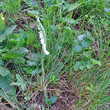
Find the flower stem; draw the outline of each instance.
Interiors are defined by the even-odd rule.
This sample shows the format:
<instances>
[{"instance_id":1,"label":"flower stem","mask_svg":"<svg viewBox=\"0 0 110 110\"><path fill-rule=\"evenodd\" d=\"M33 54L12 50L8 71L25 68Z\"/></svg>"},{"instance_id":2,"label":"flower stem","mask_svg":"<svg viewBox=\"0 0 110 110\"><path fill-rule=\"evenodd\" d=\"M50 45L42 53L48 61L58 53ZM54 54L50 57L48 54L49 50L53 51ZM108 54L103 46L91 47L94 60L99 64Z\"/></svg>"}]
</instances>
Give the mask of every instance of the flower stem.
<instances>
[{"instance_id":1,"label":"flower stem","mask_svg":"<svg viewBox=\"0 0 110 110\"><path fill-rule=\"evenodd\" d=\"M44 82L45 78L44 65L43 66L44 62L44 54L42 53L41 61L42 69L42 88L44 95L45 101L47 99L47 95L45 90L45 86Z\"/></svg>"}]
</instances>

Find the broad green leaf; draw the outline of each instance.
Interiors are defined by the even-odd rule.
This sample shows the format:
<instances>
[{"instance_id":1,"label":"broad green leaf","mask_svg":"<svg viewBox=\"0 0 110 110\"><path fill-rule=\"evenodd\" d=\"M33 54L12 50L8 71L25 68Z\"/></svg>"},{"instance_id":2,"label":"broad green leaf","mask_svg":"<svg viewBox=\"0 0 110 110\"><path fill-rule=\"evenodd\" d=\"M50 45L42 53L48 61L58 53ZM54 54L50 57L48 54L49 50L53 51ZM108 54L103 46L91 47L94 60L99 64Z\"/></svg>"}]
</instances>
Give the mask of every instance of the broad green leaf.
<instances>
[{"instance_id":1,"label":"broad green leaf","mask_svg":"<svg viewBox=\"0 0 110 110\"><path fill-rule=\"evenodd\" d=\"M4 54L5 55L1 58L6 59L11 59L19 57L23 57L24 56L16 52L10 51L8 53Z\"/></svg>"},{"instance_id":2,"label":"broad green leaf","mask_svg":"<svg viewBox=\"0 0 110 110\"><path fill-rule=\"evenodd\" d=\"M56 77L55 75L52 75L52 81L54 81Z\"/></svg>"},{"instance_id":3,"label":"broad green leaf","mask_svg":"<svg viewBox=\"0 0 110 110\"><path fill-rule=\"evenodd\" d=\"M27 38L27 43L26 41L27 45L34 43L32 42L35 42L36 36L36 34L32 32L28 32L27 34L26 32Z\"/></svg>"},{"instance_id":4,"label":"broad green leaf","mask_svg":"<svg viewBox=\"0 0 110 110\"><path fill-rule=\"evenodd\" d=\"M49 99L45 99L45 102L49 105L54 104L56 102L57 98L56 96L53 96Z\"/></svg>"},{"instance_id":5,"label":"broad green leaf","mask_svg":"<svg viewBox=\"0 0 110 110\"><path fill-rule=\"evenodd\" d=\"M0 66L3 66L4 65L4 61L2 60L0 60Z\"/></svg>"},{"instance_id":6,"label":"broad green leaf","mask_svg":"<svg viewBox=\"0 0 110 110\"><path fill-rule=\"evenodd\" d=\"M16 74L17 81L21 83L23 83L23 80L19 74Z\"/></svg>"},{"instance_id":7,"label":"broad green leaf","mask_svg":"<svg viewBox=\"0 0 110 110\"><path fill-rule=\"evenodd\" d=\"M77 42L74 46L73 50L77 52L81 52L83 47L82 46L81 44L77 44Z\"/></svg>"},{"instance_id":8,"label":"broad green leaf","mask_svg":"<svg viewBox=\"0 0 110 110\"><path fill-rule=\"evenodd\" d=\"M22 90L24 91L26 88L26 83L23 83L21 86Z\"/></svg>"},{"instance_id":9,"label":"broad green leaf","mask_svg":"<svg viewBox=\"0 0 110 110\"><path fill-rule=\"evenodd\" d=\"M92 59L91 58L92 64L97 65L95 64L100 65L101 65L101 62L94 59Z\"/></svg>"},{"instance_id":10,"label":"broad green leaf","mask_svg":"<svg viewBox=\"0 0 110 110\"><path fill-rule=\"evenodd\" d=\"M9 70L7 70L7 69L0 66L0 76L8 76L6 75L10 74Z\"/></svg>"},{"instance_id":11,"label":"broad green leaf","mask_svg":"<svg viewBox=\"0 0 110 110\"><path fill-rule=\"evenodd\" d=\"M28 60L26 61L27 65L31 66L35 66L39 63L38 62L37 60L31 60L33 61Z\"/></svg>"},{"instance_id":12,"label":"broad green leaf","mask_svg":"<svg viewBox=\"0 0 110 110\"><path fill-rule=\"evenodd\" d=\"M34 75L38 73L38 69L36 69L32 71L31 74Z\"/></svg>"},{"instance_id":13,"label":"broad green leaf","mask_svg":"<svg viewBox=\"0 0 110 110\"><path fill-rule=\"evenodd\" d=\"M86 37L89 39L94 42L95 42L95 40L93 36L88 36L90 37Z\"/></svg>"},{"instance_id":14,"label":"broad green leaf","mask_svg":"<svg viewBox=\"0 0 110 110\"><path fill-rule=\"evenodd\" d=\"M11 59L19 57L23 57L26 53L27 55L28 50L25 48L15 48L17 49L13 49L8 52L5 54L4 54L2 58L5 59Z\"/></svg>"},{"instance_id":15,"label":"broad green leaf","mask_svg":"<svg viewBox=\"0 0 110 110\"><path fill-rule=\"evenodd\" d=\"M87 87L86 85L85 90L88 90L94 93L94 91L92 90L93 89L88 86Z\"/></svg>"},{"instance_id":16,"label":"broad green leaf","mask_svg":"<svg viewBox=\"0 0 110 110\"><path fill-rule=\"evenodd\" d=\"M10 84L13 85L21 86L22 83L20 82L14 82Z\"/></svg>"},{"instance_id":17,"label":"broad green leaf","mask_svg":"<svg viewBox=\"0 0 110 110\"><path fill-rule=\"evenodd\" d=\"M13 83L12 82L12 78L11 74L6 75L8 76L1 76L0 74L0 88L4 91L0 92L0 95L9 94L10 95L14 95L15 93L15 88L9 84Z\"/></svg>"},{"instance_id":18,"label":"broad green leaf","mask_svg":"<svg viewBox=\"0 0 110 110\"><path fill-rule=\"evenodd\" d=\"M0 36L3 32L4 31L0 29Z\"/></svg>"},{"instance_id":19,"label":"broad green leaf","mask_svg":"<svg viewBox=\"0 0 110 110\"><path fill-rule=\"evenodd\" d=\"M86 36L86 34L81 34L83 35L80 35L76 38L80 41L84 40L84 39Z\"/></svg>"},{"instance_id":20,"label":"broad green leaf","mask_svg":"<svg viewBox=\"0 0 110 110\"><path fill-rule=\"evenodd\" d=\"M82 46L86 48L90 46L91 45L91 41L88 39L86 39L81 42Z\"/></svg>"},{"instance_id":21,"label":"broad green leaf","mask_svg":"<svg viewBox=\"0 0 110 110\"><path fill-rule=\"evenodd\" d=\"M77 61L75 65L74 64L74 69L76 72L79 68L81 64L81 62Z\"/></svg>"},{"instance_id":22,"label":"broad green leaf","mask_svg":"<svg viewBox=\"0 0 110 110\"><path fill-rule=\"evenodd\" d=\"M27 14L32 17L35 17L37 13L35 12L37 11L31 10L33 11L28 10L30 11L27 11Z\"/></svg>"},{"instance_id":23,"label":"broad green leaf","mask_svg":"<svg viewBox=\"0 0 110 110\"><path fill-rule=\"evenodd\" d=\"M49 100L53 103L51 104L54 104L56 102L57 98L56 96L52 96Z\"/></svg>"},{"instance_id":24,"label":"broad green leaf","mask_svg":"<svg viewBox=\"0 0 110 110\"><path fill-rule=\"evenodd\" d=\"M31 60L35 60L40 61L41 55L38 53L31 53L29 54L25 57Z\"/></svg>"},{"instance_id":25,"label":"broad green leaf","mask_svg":"<svg viewBox=\"0 0 110 110\"><path fill-rule=\"evenodd\" d=\"M25 42L23 38L21 37L20 36L17 40L17 44L16 47L18 48L19 47L23 47L23 46Z\"/></svg>"},{"instance_id":26,"label":"broad green leaf","mask_svg":"<svg viewBox=\"0 0 110 110\"><path fill-rule=\"evenodd\" d=\"M50 19L51 18L52 18L54 14L56 9L57 9L57 5L52 5L47 9L47 13Z\"/></svg>"},{"instance_id":27,"label":"broad green leaf","mask_svg":"<svg viewBox=\"0 0 110 110\"><path fill-rule=\"evenodd\" d=\"M85 66L89 69L91 69L93 66L93 64L88 64Z\"/></svg>"},{"instance_id":28,"label":"broad green leaf","mask_svg":"<svg viewBox=\"0 0 110 110\"><path fill-rule=\"evenodd\" d=\"M6 38L6 37L10 35L16 27L16 25L14 25L12 26L5 31L1 36L0 34L0 42L4 41Z\"/></svg>"},{"instance_id":29,"label":"broad green leaf","mask_svg":"<svg viewBox=\"0 0 110 110\"><path fill-rule=\"evenodd\" d=\"M93 64L91 64L91 60L90 59L87 63L86 67L89 69L91 69L93 66Z\"/></svg>"},{"instance_id":30,"label":"broad green leaf","mask_svg":"<svg viewBox=\"0 0 110 110\"><path fill-rule=\"evenodd\" d=\"M31 67L27 66L28 67L23 67L23 70L30 74L33 70Z\"/></svg>"},{"instance_id":31,"label":"broad green leaf","mask_svg":"<svg viewBox=\"0 0 110 110\"><path fill-rule=\"evenodd\" d=\"M18 57L15 59L17 61L15 62L21 65L24 65L25 63L25 59L22 57Z\"/></svg>"},{"instance_id":32,"label":"broad green leaf","mask_svg":"<svg viewBox=\"0 0 110 110\"><path fill-rule=\"evenodd\" d=\"M84 70L85 66L81 65L79 68L80 70Z\"/></svg>"},{"instance_id":33,"label":"broad green leaf","mask_svg":"<svg viewBox=\"0 0 110 110\"><path fill-rule=\"evenodd\" d=\"M91 34L88 30L87 33L87 37L91 36Z\"/></svg>"},{"instance_id":34,"label":"broad green leaf","mask_svg":"<svg viewBox=\"0 0 110 110\"><path fill-rule=\"evenodd\" d=\"M32 75L37 74L38 74L42 71L40 69L36 69L31 72Z\"/></svg>"}]
</instances>

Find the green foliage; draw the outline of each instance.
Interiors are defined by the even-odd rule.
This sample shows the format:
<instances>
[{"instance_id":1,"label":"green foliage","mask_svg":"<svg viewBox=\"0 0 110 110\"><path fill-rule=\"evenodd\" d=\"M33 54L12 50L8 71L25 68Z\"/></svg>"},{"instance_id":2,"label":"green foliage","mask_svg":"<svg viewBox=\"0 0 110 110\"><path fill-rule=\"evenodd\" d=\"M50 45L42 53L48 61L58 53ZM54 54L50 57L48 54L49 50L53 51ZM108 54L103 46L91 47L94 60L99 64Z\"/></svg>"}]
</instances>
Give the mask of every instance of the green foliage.
<instances>
[{"instance_id":1,"label":"green foliage","mask_svg":"<svg viewBox=\"0 0 110 110\"><path fill-rule=\"evenodd\" d=\"M2 9L4 12L9 11L10 14L14 12L15 11L20 9L20 1L22 0L11 0L5 1L7 0L2 0L1 4L2 6L0 9Z\"/></svg>"},{"instance_id":2,"label":"green foliage","mask_svg":"<svg viewBox=\"0 0 110 110\"><path fill-rule=\"evenodd\" d=\"M74 51L79 52L80 52L85 48L86 48L90 47L91 43L92 40L94 43L95 40L93 36L91 36L90 32L87 31L87 35L85 34L83 34L77 37L77 39L75 41Z\"/></svg>"},{"instance_id":3,"label":"green foliage","mask_svg":"<svg viewBox=\"0 0 110 110\"><path fill-rule=\"evenodd\" d=\"M25 83L19 74L16 74L16 76L17 82L14 82L10 84L12 85L21 86L21 89L24 91L26 88L26 81Z\"/></svg>"},{"instance_id":4,"label":"green foliage","mask_svg":"<svg viewBox=\"0 0 110 110\"><path fill-rule=\"evenodd\" d=\"M67 0L2 0L0 3L0 96L5 98L8 102L8 97L13 105L17 105L19 96L19 92L24 98L20 105L24 109L32 109L34 108L25 106L28 100L28 103L32 103L34 95L39 94L39 92L43 91L45 99L46 105L50 106L56 102L59 97L56 91L58 88L62 93L62 89L67 89L59 84L63 84L67 87L72 90L71 83L74 87L74 92L79 100L75 102L74 109L100 109L108 103L110 97L106 95L109 91L110 79L109 65L110 47L110 40L109 36L110 32L110 8L109 1L105 0L81 0L77 1ZM38 36L39 32L37 28L35 16L38 11L40 20L46 32L47 46L46 48L49 50L50 54L44 57L41 51L41 47L40 40ZM48 92L49 88L55 90L54 92ZM11 99L12 95L18 98ZM60 90L60 86L63 87L65 88L61 89ZM34 103L38 104L38 100ZM16 91L17 87L20 89ZM7 97L7 98L5 97L5 93ZM63 81L63 77L65 78Z\"/></svg>"},{"instance_id":5,"label":"green foliage","mask_svg":"<svg viewBox=\"0 0 110 110\"><path fill-rule=\"evenodd\" d=\"M51 106L50 105L55 103L57 99L57 97L55 96L50 97L52 98L46 99L45 98L45 102L47 103L47 105Z\"/></svg>"},{"instance_id":6,"label":"green foliage","mask_svg":"<svg viewBox=\"0 0 110 110\"><path fill-rule=\"evenodd\" d=\"M8 36L9 35L11 34L16 27L16 25L14 25L12 26L6 30L5 31L1 36L0 34L0 42L4 41Z\"/></svg>"},{"instance_id":7,"label":"green foliage","mask_svg":"<svg viewBox=\"0 0 110 110\"><path fill-rule=\"evenodd\" d=\"M53 84L57 84L58 82L56 81L60 80L58 78L57 80L55 75L50 75L50 80Z\"/></svg>"},{"instance_id":8,"label":"green foliage","mask_svg":"<svg viewBox=\"0 0 110 110\"><path fill-rule=\"evenodd\" d=\"M0 30L4 30L5 29L5 25L3 15L1 12L0 17Z\"/></svg>"},{"instance_id":9,"label":"green foliage","mask_svg":"<svg viewBox=\"0 0 110 110\"><path fill-rule=\"evenodd\" d=\"M11 82L13 81L11 73L10 74L9 70L6 69L1 66L0 67L0 96L4 96L2 95L6 94L11 96L15 95L15 88L9 84L13 83Z\"/></svg>"},{"instance_id":10,"label":"green foliage","mask_svg":"<svg viewBox=\"0 0 110 110\"><path fill-rule=\"evenodd\" d=\"M90 87L88 86L85 87L85 90L88 90L94 93L93 86L94 85L90 83Z\"/></svg>"}]
</instances>

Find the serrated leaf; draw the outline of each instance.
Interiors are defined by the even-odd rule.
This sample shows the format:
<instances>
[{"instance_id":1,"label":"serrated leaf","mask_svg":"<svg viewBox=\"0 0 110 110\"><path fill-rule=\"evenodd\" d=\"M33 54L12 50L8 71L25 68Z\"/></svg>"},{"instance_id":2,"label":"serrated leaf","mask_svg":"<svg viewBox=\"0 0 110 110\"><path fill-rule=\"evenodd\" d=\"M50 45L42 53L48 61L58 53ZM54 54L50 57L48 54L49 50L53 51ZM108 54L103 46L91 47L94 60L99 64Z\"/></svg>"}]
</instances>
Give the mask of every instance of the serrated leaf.
<instances>
[{"instance_id":1,"label":"serrated leaf","mask_svg":"<svg viewBox=\"0 0 110 110\"><path fill-rule=\"evenodd\" d=\"M9 70L7 70L7 69L0 66L0 75L3 76L8 76L6 75L10 74Z\"/></svg>"},{"instance_id":2,"label":"serrated leaf","mask_svg":"<svg viewBox=\"0 0 110 110\"><path fill-rule=\"evenodd\" d=\"M12 26L5 31L1 36L0 34L0 42L4 41L8 35L10 35L16 27L16 25L14 25Z\"/></svg>"}]
</instances>

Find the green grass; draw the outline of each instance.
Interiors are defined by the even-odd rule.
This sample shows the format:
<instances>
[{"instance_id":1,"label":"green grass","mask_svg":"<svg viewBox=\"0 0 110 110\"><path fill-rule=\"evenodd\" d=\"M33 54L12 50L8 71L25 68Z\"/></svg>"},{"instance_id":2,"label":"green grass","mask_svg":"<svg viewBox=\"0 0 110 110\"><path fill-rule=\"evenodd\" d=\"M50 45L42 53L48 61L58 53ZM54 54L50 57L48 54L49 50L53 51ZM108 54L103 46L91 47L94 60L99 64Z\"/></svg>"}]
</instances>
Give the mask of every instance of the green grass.
<instances>
[{"instance_id":1,"label":"green grass","mask_svg":"<svg viewBox=\"0 0 110 110\"><path fill-rule=\"evenodd\" d=\"M71 0L67 1L63 0L42 0L44 1L36 0L34 3L33 0L10 0L6 1L2 0L0 3L0 53L0 93L1 99L3 98L15 109L23 109L25 108L31 110L38 109L38 107L43 109L47 109L51 108L52 104L57 103L56 97L58 100L64 90L68 90L73 92L77 98L78 99L74 101L75 105L69 105L76 110L108 110L110 105L110 94L109 96L110 88L110 48L110 5L109 0L99 0L101 1L93 0ZM45 48L51 53L48 55L44 55L39 37L39 33L38 26L36 21L35 14L31 14L29 11L38 12L40 20L45 30L46 34L47 47ZM39 104L39 100L33 98L38 98L37 94L38 95L43 92L44 96L40 95L43 99ZM35 102L37 105L34 107ZM61 92L56 92L59 90ZM10 78L10 80L6 79Z\"/></svg>"}]
</instances>

